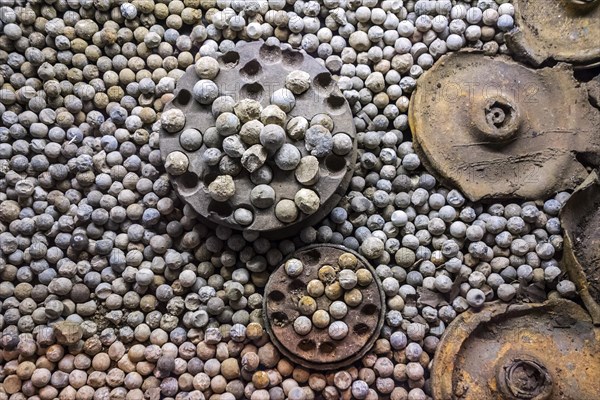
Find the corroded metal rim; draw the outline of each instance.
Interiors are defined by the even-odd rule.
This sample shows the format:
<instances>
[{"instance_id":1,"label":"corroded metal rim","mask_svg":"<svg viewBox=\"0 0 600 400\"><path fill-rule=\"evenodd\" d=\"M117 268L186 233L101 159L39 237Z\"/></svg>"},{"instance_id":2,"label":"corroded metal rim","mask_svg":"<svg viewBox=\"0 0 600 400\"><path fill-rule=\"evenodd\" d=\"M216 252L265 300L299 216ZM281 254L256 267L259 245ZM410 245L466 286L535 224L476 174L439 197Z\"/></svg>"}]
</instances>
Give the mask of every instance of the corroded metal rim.
<instances>
[{"instance_id":1,"label":"corroded metal rim","mask_svg":"<svg viewBox=\"0 0 600 400\"><path fill-rule=\"evenodd\" d=\"M597 299L590 292L590 283L581 260L576 253L578 240L577 239L577 233L584 223L584 220L593 214L600 213L600 209L597 206L600 201L600 178L595 170L578 189L573 194L562 209L560 214L561 224L565 230L564 241L563 263L567 268L570 279L574 281L577 286L581 298L592 317L596 325L600 325L600 305ZM600 249L594 249L593 246L586 251L596 254L600 253ZM588 237L584 237L580 239L591 241L593 239ZM599 286L595 291L600 290ZM595 228L600 230L600 226Z\"/></svg>"},{"instance_id":2,"label":"corroded metal rim","mask_svg":"<svg viewBox=\"0 0 600 400\"><path fill-rule=\"evenodd\" d=\"M476 51L463 51L444 56L418 79L416 90L410 98L409 121L415 150L428 170L446 185L459 188L471 201L509 199L544 199L561 190L573 189L588 177L587 164L595 166L600 162L600 137L597 133L600 122L600 111L590 103L588 89L575 80L572 70L565 63L557 67L534 70L503 56L488 57Z\"/></svg>"},{"instance_id":3,"label":"corroded metal rim","mask_svg":"<svg viewBox=\"0 0 600 400\"><path fill-rule=\"evenodd\" d=\"M568 300L556 299L540 304L508 304L499 302L487 304L481 311L467 311L456 318L448 327L442 337L435 356L431 373L433 399L438 400L479 400L483 399L504 400L554 400L563 399L596 400L600 378L600 329L594 327L589 315L578 305Z\"/></svg>"},{"instance_id":4,"label":"corroded metal rim","mask_svg":"<svg viewBox=\"0 0 600 400\"><path fill-rule=\"evenodd\" d=\"M385 315L385 295L381 284L373 268L364 257L342 246L332 245L312 245L298 250L288 257L276 271L272 273L266 286L263 303L265 328L274 344L282 354L294 362L307 368L319 370L329 370L344 367L358 360L368 352L379 337ZM357 257L360 266L369 270L374 277L370 285L362 289L363 302L356 308L349 307L347 316L342 319L350 328L347 337L338 341L329 339L327 329L313 328L312 332L305 336L298 335L294 330L292 323L299 314L297 304L299 298L306 294L306 284L311 280L317 278L317 271L323 265L334 265L342 253L351 253ZM285 261L291 258L301 259L305 267L301 276L294 278L289 277L284 270ZM320 309L326 308L332 302L322 296L316 301Z\"/></svg>"}]
</instances>

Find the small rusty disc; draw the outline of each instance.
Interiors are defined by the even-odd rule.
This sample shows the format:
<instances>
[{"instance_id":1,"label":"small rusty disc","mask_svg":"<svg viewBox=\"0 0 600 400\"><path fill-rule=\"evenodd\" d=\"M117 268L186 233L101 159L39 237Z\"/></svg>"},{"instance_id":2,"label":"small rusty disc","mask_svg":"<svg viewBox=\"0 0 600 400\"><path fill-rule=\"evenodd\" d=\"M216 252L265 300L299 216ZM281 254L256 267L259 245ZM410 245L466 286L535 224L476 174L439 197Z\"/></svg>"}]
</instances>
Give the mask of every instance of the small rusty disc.
<instances>
[{"instance_id":1,"label":"small rusty disc","mask_svg":"<svg viewBox=\"0 0 600 400\"><path fill-rule=\"evenodd\" d=\"M516 28L505 35L506 44L516 57L538 67L548 60L571 63L577 67L596 64L600 61L600 1L596 0L517 0L513 2L515 9L515 20Z\"/></svg>"},{"instance_id":2,"label":"small rusty disc","mask_svg":"<svg viewBox=\"0 0 600 400\"><path fill-rule=\"evenodd\" d=\"M511 305L504 303L491 303L479 312L468 311L460 315L449 325L441 339L433 362L432 375L433 399L438 400L561 400L566 399L597 400L600 387L600 329L594 327L589 315L579 305L567 300L559 299L540 304Z\"/></svg>"},{"instance_id":3,"label":"small rusty disc","mask_svg":"<svg viewBox=\"0 0 600 400\"><path fill-rule=\"evenodd\" d=\"M265 289L264 306L266 330L277 348L287 357L294 362L308 368L320 370L330 370L346 366L358 360L369 351L378 337L384 321L385 309L385 295L375 271L365 258L358 254L341 246L331 245L312 245L296 251L287 259L298 259L305 265L302 274L294 278L290 277L285 270L285 262L271 275ZM334 340L329 336L328 329L315 327L306 335L298 335L292 324L301 314L298 304L300 299L308 294L307 285L310 281L319 279L318 274L320 268L327 265L331 266L339 273L338 258L345 253L349 253L355 256L358 261L355 270L366 269L372 274L373 280L368 286L358 288L362 294L362 302L355 307L349 306L346 316L341 319L349 328L347 336L340 340ZM328 310L332 302L325 294L316 299L318 310ZM331 322L336 320L331 317Z\"/></svg>"},{"instance_id":4,"label":"small rusty disc","mask_svg":"<svg viewBox=\"0 0 600 400\"><path fill-rule=\"evenodd\" d=\"M450 186L458 187L473 201L483 199L543 199L560 190L573 189L584 180L588 173L581 161L598 162L600 153L600 112L589 103L587 89L578 84L568 66L563 63L560 67L532 70L503 56L489 57L477 52L466 51L444 56L419 79L409 107L409 120L415 147L426 167L441 180ZM580 161L576 155L586 155Z\"/></svg>"},{"instance_id":5,"label":"small rusty disc","mask_svg":"<svg viewBox=\"0 0 600 400\"><path fill-rule=\"evenodd\" d=\"M576 283L581 297L596 324L600 326L600 178L595 170L589 177L573 194L562 209L560 214L561 224L565 231L563 261L567 268L570 279Z\"/></svg>"},{"instance_id":6,"label":"small rusty disc","mask_svg":"<svg viewBox=\"0 0 600 400\"><path fill-rule=\"evenodd\" d=\"M178 80L173 101L166 105L165 111L174 108L182 109L187 117L185 127L177 133L170 133L162 128L160 132L160 149L163 162L170 153L177 151L185 154L190 162L186 173L171 178L178 196L186 202L206 221L240 230L259 231L267 237L279 237L292 235L304 227L313 225L324 218L338 203L349 185L356 162L357 152L356 133L350 107L330 73L312 57L303 51L294 50L288 45L276 45L261 41L251 42L238 42L235 49L219 56L220 72L213 80L219 89L219 96L231 96L236 101L247 99L257 100L263 107L269 106L272 93L284 87L287 75L292 71L299 70L309 73L311 82L309 89L300 95L295 95L295 106L287 115L287 120L297 116L305 117L309 122L318 114L327 114L333 121L332 135L342 132L350 136L353 142L353 148L348 154L341 156L334 153L319 159L318 182L302 184L296 179L294 170L284 171L276 167L273 158L269 157L265 163L273 170L273 178L269 184L275 192L275 203L268 208L257 208L250 202L250 192L256 185L251 181L249 172L242 167L239 174L233 178L235 185L235 195L225 202L214 201L208 194L208 186L220 174L218 166L208 166L202 158L207 148L204 142L197 151L186 151L180 143L180 134L191 127L204 134L208 128L215 126L215 119L211 111L211 105L203 105L193 99L192 89L199 80L193 65L188 67L184 75ZM275 215L275 206L283 199L293 200L296 193L303 188L311 189L319 196L320 204L319 210L309 215L298 210L298 216L294 222L282 222ZM252 211L253 219L249 225L240 225L235 220L233 214L239 207ZM303 140L292 141L288 136L285 140L297 147L303 157L309 154Z\"/></svg>"}]
</instances>

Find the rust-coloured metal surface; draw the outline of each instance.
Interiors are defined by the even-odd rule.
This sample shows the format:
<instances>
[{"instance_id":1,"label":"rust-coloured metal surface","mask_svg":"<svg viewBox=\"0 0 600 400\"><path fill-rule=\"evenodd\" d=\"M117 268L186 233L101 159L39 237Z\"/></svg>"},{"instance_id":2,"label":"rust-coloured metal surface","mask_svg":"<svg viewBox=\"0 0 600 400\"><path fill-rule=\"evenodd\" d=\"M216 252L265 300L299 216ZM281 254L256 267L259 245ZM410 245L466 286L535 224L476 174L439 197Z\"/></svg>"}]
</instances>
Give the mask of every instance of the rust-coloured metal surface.
<instances>
[{"instance_id":1,"label":"rust-coloured metal surface","mask_svg":"<svg viewBox=\"0 0 600 400\"><path fill-rule=\"evenodd\" d=\"M265 315L265 327L273 342L282 353L291 360L305 367L320 370L330 370L348 365L356 361L368 352L378 337L384 321L385 309L385 295L373 268L362 256L341 246L331 245L316 245L306 247L292 254L291 258L300 259L304 265L304 272L296 278L290 278L285 271L283 264L272 274L265 289L264 305ZM348 335L343 340L333 340L329 337L327 329L319 329L313 326L312 331L306 336L298 335L293 327L293 322L300 314L298 307L299 300L307 294L307 283L318 278L318 269L327 264L339 271L337 260L343 253L353 253L359 261L356 269L365 268L369 270L374 278L370 285L361 288L362 298L361 304L355 307L349 306L347 315L341 320L347 324L349 330ZM327 310L332 301L324 295L316 299L318 308Z\"/></svg>"},{"instance_id":2,"label":"rust-coloured metal surface","mask_svg":"<svg viewBox=\"0 0 600 400\"><path fill-rule=\"evenodd\" d=\"M594 171L579 188L575 191L561 211L561 223L565 231L564 242L563 264L566 266L570 279L576 283L580 296L591 315L596 325L600 325L600 177Z\"/></svg>"},{"instance_id":3,"label":"rust-coloured metal surface","mask_svg":"<svg viewBox=\"0 0 600 400\"><path fill-rule=\"evenodd\" d=\"M409 117L415 148L433 174L451 187L459 187L471 200L490 199L544 199L559 190L573 189L587 177L588 173L576 156L585 154L585 162L598 162L600 153L600 111L589 103L588 90L575 80L569 67L564 64L558 67L533 70L502 56L489 57L477 52L460 52L443 57L418 80L416 92L411 97Z\"/></svg>"},{"instance_id":4,"label":"rust-coloured metal surface","mask_svg":"<svg viewBox=\"0 0 600 400\"><path fill-rule=\"evenodd\" d=\"M307 91L296 97L295 107L287 115L288 120L296 116L303 116L309 121L317 114L327 113L332 119L334 124L331 134L344 132L354 140L353 150L344 157L332 154L320 160L319 181L308 187L317 193L320 199L320 209L310 216L300 212L298 217L293 223L284 223L277 219L274 213L275 205L282 199L294 200L295 193L303 187L295 178L294 171L283 171L276 167L273 160L269 158L266 163L273 170L273 180L269 185L274 189L276 197L274 205L267 208L255 208L250 201L249 194L254 186L250 179L250 173L244 169L234 178L236 190L234 196L226 202L215 202L208 194L208 185L219 175L218 166L210 167L202 160L202 155L207 149L205 143L194 153L181 148L179 134L189 128L197 129L202 133L215 124L210 105L202 105L192 98L191 91L198 78L192 64L178 81L173 101L166 106L165 110L175 107L182 109L186 115L186 125L181 131L173 134L160 130L160 148L163 159L171 152L178 151L185 153L190 161L187 174L172 177L173 184L179 196L190 205L201 217L213 223L239 229L262 232L267 237L277 237L288 236L323 219L339 201L348 187L356 162L356 134L350 107L327 69L303 51L293 50L290 45L271 46L262 41L250 42L239 42L234 50L223 55L218 59L221 69L214 81L219 88L221 96L226 95L233 97L236 101L248 98L259 101L263 107L269 106L271 93L285 87L286 76L292 71L301 70L310 74L312 83ZM238 208L250 209L255 217L249 226L241 226L233 219L233 212ZM293 142L287 141L296 146L304 158L308 153L303 140Z\"/></svg>"},{"instance_id":5,"label":"rust-coloured metal surface","mask_svg":"<svg viewBox=\"0 0 600 400\"><path fill-rule=\"evenodd\" d=\"M511 305L504 303L492 303L479 312L468 311L462 314L449 325L440 342L433 362L432 377L433 396L435 400L517 400L521 399L542 400L597 400L600 393L600 329L594 327L588 314L578 305L568 300L560 299L540 304Z\"/></svg>"},{"instance_id":6,"label":"rust-coloured metal surface","mask_svg":"<svg viewBox=\"0 0 600 400\"><path fill-rule=\"evenodd\" d=\"M597 64L600 60L600 1L596 0L516 0L513 2L515 9L515 20L516 28L505 35L506 42L515 57L537 66L542 65L546 60L562 61L574 64L576 67Z\"/></svg>"}]
</instances>

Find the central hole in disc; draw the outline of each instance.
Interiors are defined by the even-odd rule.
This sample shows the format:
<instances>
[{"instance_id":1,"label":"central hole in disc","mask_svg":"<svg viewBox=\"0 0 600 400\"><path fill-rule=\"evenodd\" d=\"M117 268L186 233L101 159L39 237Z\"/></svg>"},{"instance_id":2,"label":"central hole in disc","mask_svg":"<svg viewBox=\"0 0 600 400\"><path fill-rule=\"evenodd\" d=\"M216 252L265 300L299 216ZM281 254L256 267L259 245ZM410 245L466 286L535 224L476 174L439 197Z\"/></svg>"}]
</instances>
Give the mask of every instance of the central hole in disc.
<instances>
[{"instance_id":1,"label":"central hole in disc","mask_svg":"<svg viewBox=\"0 0 600 400\"><path fill-rule=\"evenodd\" d=\"M514 109L509 105L501 102L495 101L491 106L486 109L486 120L489 125L497 129L501 129L502 128L510 123L514 116Z\"/></svg>"},{"instance_id":2,"label":"central hole in disc","mask_svg":"<svg viewBox=\"0 0 600 400\"><path fill-rule=\"evenodd\" d=\"M548 386L552 385L550 376L544 367L535 362L531 361L518 360L513 363L507 368L505 377L507 386L512 395L520 399L531 399L535 398L543 392Z\"/></svg>"}]
</instances>

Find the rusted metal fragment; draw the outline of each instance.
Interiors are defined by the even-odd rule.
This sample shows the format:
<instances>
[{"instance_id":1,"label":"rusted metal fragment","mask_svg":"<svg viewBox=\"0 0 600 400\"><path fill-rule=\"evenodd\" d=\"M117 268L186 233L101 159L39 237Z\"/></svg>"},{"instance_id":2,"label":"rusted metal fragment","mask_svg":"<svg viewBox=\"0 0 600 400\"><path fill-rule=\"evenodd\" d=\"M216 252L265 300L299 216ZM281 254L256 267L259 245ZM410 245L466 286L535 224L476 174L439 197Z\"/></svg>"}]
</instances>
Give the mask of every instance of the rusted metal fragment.
<instances>
[{"instance_id":1,"label":"rusted metal fragment","mask_svg":"<svg viewBox=\"0 0 600 400\"><path fill-rule=\"evenodd\" d=\"M560 213L561 223L565 231L564 242L564 250L562 262L566 266L570 279L574 281L578 288L580 296L591 315L596 325L600 325L600 177L594 171L579 188L573 193Z\"/></svg>"},{"instance_id":2,"label":"rusted metal fragment","mask_svg":"<svg viewBox=\"0 0 600 400\"><path fill-rule=\"evenodd\" d=\"M594 327L589 315L578 305L568 300L558 299L541 304L510 305L505 303L492 303L479 312L468 311L462 314L449 325L440 342L433 362L432 375L433 399L438 400L516 400L520 399L553 400L573 399L582 400L597 400L600 387L600 329Z\"/></svg>"},{"instance_id":3,"label":"rusted metal fragment","mask_svg":"<svg viewBox=\"0 0 600 400\"><path fill-rule=\"evenodd\" d=\"M588 82L586 84L590 101L593 106L600 109L600 75L598 75Z\"/></svg>"},{"instance_id":4,"label":"rusted metal fragment","mask_svg":"<svg viewBox=\"0 0 600 400\"><path fill-rule=\"evenodd\" d=\"M208 166L201 158L207 148L204 143L197 151L187 151L179 144L180 133L190 128L196 129L204 134L209 127L215 126L215 118L212 114L210 105L202 105L192 98L192 89L199 80L192 64L178 81L173 101L165 107L165 111L174 108L182 109L186 115L186 125L180 132L172 133L160 130L160 149L162 158L175 151L183 152L189 159L188 171L180 176L170 176L180 198L189 204L205 222L222 225L235 229L261 232L266 237L280 238L294 234L304 227L313 225L327 216L344 194L350 182L356 162L357 151L356 136L352 113L336 82L326 68L305 52L294 50L288 45L276 46L261 41L249 42L238 42L234 50L219 57L220 71L214 80L219 89L220 96L232 96L236 101L249 98L260 102L263 108L270 104L272 92L285 87L286 76L292 71L299 70L310 73L311 85L306 92L295 96L295 106L287 115L288 120L299 115L310 121L316 115L326 113L333 121L332 135L341 132L348 134L354 142L353 150L343 157L333 153L319 160L319 180L309 188L317 193L320 199L320 207L318 211L310 215L299 212L298 218L292 223L284 223L277 219L273 207L282 199L294 200L295 193L303 187L296 179L293 171L283 171L276 167L273 159L267 159L266 165L270 166L273 172L273 178L270 185L275 191L275 205L265 208L257 208L250 202L249 193L255 185L250 181L250 174L245 168L233 178L236 190L234 196L225 202L213 201L208 194L208 185L220 174L218 166ZM245 208L253 212L254 218L250 225L243 226L234 221L233 212L239 208ZM293 142L304 157L309 154L303 142Z\"/></svg>"},{"instance_id":5,"label":"rusted metal fragment","mask_svg":"<svg viewBox=\"0 0 600 400\"><path fill-rule=\"evenodd\" d=\"M506 42L515 57L539 67L547 60L572 63L577 66L584 66L600 62L600 47L599 43L600 31L600 1L596 0L517 0L513 2L515 9L515 29L505 35Z\"/></svg>"},{"instance_id":6,"label":"rusted metal fragment","mask_svg":"<svg viewBox=\"0 0 600 400\"><path fill-rule=\"evenodd\" d=\"M302 248L289 257L299 259L305 265L301 275L292 279L284 269L285 262L271 275L265 288L264 305L265 327L272 341L281 352L292 361L307 368L322 370L330 370L346 366L358 360L369 351L378 337L384 321L385 309L385 295L375 271L365 258L341 246L331 245L315 245ZM368 286L359 288L362 294L362 303L355 307L348 306L348 313L342 320L349 328L348 336L341 340L331 340L327 328L319 329L314 326L309 334L304 336L297 334L293 326L294 320L301 315L298 305L299 300L307 294L307 283L318 278L318 270L325 265L330 265L339 272L338 259L343 253L352 253L359 260L356 269L365 268L370 271L374 279ZM318 308L328 310L332 301L324 295L316 299Z\"/></svg>"},{"instance_id":7,"label":"rusted metal fragment","mask_svg":"<svg viewBox=\"0 0 600 400\"><path fill-rule=\"evenodd\" d=\"M583 181L589 173L576 157L584 153L589 162L597 162L600 151L600 112L589 103L588 91L575 80L569 67L564 64L557 67L532 70L506 57L488 57L476 52L459 52L444 57L420 78L409 108L409 118L415 149L431 172L446 184L460 188L470 200L491 199L543 199L560 190L573 189Z\"/></svg>"}]
</instances>

